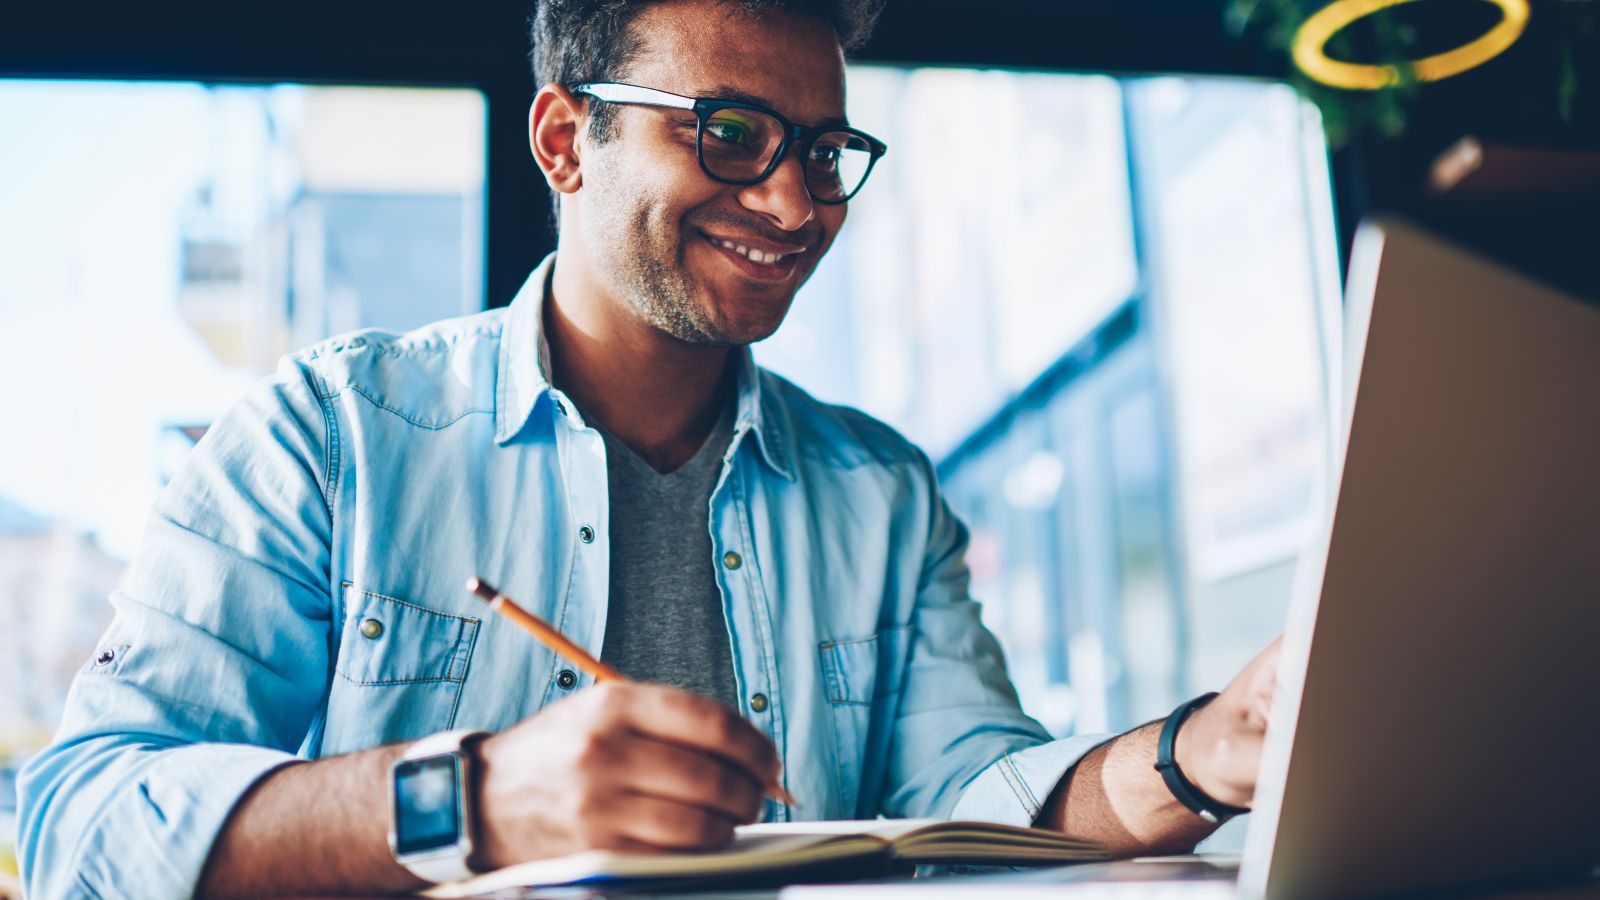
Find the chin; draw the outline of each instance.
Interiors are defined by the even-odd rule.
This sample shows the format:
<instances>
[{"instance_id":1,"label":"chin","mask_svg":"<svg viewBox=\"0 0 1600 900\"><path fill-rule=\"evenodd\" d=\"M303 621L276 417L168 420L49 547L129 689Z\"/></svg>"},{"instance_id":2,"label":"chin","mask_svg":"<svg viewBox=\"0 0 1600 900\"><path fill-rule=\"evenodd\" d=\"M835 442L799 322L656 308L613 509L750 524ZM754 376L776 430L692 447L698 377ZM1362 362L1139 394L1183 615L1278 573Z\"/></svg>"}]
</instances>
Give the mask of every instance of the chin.
<instances>
[{"instance_id":1,"label":"chin","mask_svg":"<svg viewBox=\"0 0 1600 900\"><path fill-rule=\"evenodd\" d=\"M774 299L751 299L743 302L755 308L743 310L744 315L732 315L712 313L708 320L712 327L708 330L716 343L731 346L743 346L758 342L772 336L781 325L793 300L792 295L783 298L778 304ZM720 305L720 310L728 310L729 304Z\"/></svg>"}]
</instances>

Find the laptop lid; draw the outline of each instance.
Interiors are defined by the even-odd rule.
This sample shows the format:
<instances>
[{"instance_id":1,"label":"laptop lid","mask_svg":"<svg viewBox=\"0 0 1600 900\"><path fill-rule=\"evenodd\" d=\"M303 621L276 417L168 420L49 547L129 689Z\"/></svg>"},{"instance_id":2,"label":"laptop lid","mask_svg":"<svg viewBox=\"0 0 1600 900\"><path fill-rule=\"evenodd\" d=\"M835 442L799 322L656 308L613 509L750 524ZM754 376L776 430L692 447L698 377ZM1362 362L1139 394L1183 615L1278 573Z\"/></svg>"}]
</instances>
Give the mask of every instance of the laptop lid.
<instances>
[{"instance_id":1,"label":"laptop lid","mask_svg":"<svg viewBox=\"0 0 1600 900\"><path fill-rule=\"evenodd\" d=\"M1241 867L1240 888L1245 897L1340 897L1456 888L1586 875L1600 859L1600 311L1395 220L1363 225L1354 248L1347 296L1345 454L1320 566L1309 556L1292 601L1275 709Z\"/></svg>"}]
</instances>

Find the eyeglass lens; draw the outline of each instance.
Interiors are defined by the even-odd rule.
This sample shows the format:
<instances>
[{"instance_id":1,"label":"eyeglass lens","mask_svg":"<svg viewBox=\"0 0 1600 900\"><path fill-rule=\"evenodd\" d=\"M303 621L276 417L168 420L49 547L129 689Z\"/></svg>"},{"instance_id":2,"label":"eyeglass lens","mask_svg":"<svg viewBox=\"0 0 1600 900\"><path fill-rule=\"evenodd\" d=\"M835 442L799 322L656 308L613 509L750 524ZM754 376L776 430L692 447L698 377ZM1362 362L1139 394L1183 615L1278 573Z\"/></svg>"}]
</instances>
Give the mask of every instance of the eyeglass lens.
<instances>
[{"instance_id":1,"label":"eyeglass lens","mask_svg":"<svg viewBox=\"0 0 1600 900\"><path fill-rule=\"evenodd\" d=\"M726 108L712 112L701 131L700 146L701 156L708 170L717 177L733 181L749 181L760 177L774 156L784 149L787 134L779 120L755 109ZM821 133L812 144L804 162L806 185L813 196L825 202L844 200L858 189L870 169L872 157L868 143L858 135L841 131Z\"/></svg>"}]
</instances>

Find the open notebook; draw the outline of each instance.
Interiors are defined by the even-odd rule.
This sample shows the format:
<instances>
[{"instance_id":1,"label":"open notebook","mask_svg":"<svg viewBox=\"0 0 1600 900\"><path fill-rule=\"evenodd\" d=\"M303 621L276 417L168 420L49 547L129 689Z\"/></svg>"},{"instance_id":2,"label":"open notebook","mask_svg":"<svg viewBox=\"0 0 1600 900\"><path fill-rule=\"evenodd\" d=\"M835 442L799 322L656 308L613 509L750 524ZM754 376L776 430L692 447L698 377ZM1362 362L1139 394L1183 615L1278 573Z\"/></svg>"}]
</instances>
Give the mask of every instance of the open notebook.
<instances>
[{"instance_id":1,"label":"open notebook","mask_svg":"<svg viewBox=\"0 0 1600 900\"><path fill-rule=\"evenodd\" d=\"M977 822L930 819L882 819L758 824L738 828L733 843L725 850L710 853L649 855L594 851L520 864L429 890L425 896L441 898L467 897L520 887L704 880L760 875L827 864L843 865L874 860L912 864L973 864L1004 865L1065 863L1108 859L1101 845L1049 831Z\"/></svg>"}]
</instances>

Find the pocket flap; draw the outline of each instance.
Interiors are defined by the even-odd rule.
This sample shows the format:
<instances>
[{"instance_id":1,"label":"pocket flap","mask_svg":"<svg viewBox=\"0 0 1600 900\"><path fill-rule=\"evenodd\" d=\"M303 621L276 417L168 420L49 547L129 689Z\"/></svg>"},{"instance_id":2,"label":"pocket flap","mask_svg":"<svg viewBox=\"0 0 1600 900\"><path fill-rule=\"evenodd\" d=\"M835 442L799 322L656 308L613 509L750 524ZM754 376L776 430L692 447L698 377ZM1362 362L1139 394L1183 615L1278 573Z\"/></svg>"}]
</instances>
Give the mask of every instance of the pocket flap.
<instances>
[{"instance_id":1,"label":"pocket flap","mask_svg":"<svg viewBox=\"0 0 1600 900\"><path fill-rule=\"evenodd\" d=\"M828 702L836 704L870 705L874 699L893 692L898 686L891 678L879 678L880 672L894 672L900 669L893 663L901 652L901 645L909 629L904 626L888 628L867 638L823 642L819 648Z\"/></svg>"},{"instance_id":2,"label":"pocket flap","mask_svg":"<svg viewBox=\"0 0 1600 900\"><path fill-rule=\"evenodd\" d=\"M437 612L388 596L346 587L346 612L336 672L351 683L367 685L463 680L480 620Z\"/></svg>"}]
</instances>

